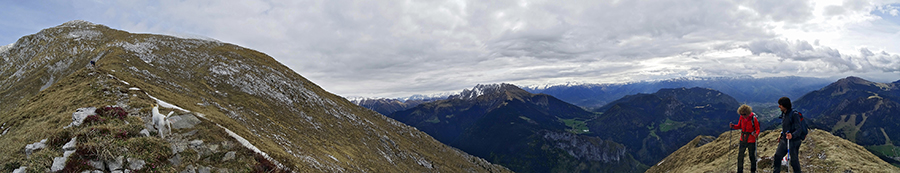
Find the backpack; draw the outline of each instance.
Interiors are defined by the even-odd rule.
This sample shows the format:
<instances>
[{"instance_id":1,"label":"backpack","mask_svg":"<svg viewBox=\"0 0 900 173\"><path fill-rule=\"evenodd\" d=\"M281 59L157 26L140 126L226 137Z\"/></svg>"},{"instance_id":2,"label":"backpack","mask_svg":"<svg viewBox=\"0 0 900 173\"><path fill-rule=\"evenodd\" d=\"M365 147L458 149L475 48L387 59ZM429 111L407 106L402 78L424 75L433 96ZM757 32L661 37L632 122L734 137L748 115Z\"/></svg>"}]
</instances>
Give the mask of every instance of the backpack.
<instances>
[{"instance_id":1,"label":"backpack","mask_svg":"<svg viewBox=\"0 0 900 173\"><path fill-rule=\"evenodd\" d=\"M801 113L797 111L793 111L793 113L798 115L800 118L800 124L801 128L797 130L799 130L799 135L795 137L801 140L803 140L805 139L808 133L808 127L805 121L804 122L804 118Z\"/></svg>"}]
</instances>

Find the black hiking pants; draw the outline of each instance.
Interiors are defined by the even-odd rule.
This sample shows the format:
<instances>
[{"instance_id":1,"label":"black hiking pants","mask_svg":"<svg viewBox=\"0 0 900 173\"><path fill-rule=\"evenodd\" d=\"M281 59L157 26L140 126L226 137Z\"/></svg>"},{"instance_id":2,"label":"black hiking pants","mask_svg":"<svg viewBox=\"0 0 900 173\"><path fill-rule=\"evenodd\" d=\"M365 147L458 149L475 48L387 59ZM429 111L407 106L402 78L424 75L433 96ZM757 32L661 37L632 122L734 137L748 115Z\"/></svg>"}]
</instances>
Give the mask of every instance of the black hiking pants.
<instances>
[{"instance_id":1,"label":"black hiking pants","mask_svg":"<svg viewBox=\"0 0 900 173\"><path fill-rule=\"evenodd\" d=\"M755 144L756 143L748 143L744 141L740 141L739 149L738 154L738 158L737 172L739 173L743 173L744 168L743 170L745 152L749 152L749 157L751 167L750 170L752 173L756 173L757 169L757 157L756 152L757 148Z\"/></svg>"},{"instance_id":2,"label":"black hiking pants","mask_svg":"<svg viewBox=\"0 0 900 173\"><path fill-rule=\"evenodd\" d=\"M773 164L773 173L780 173L781 167L781 161L786 154L788 153L787 148L787 143L790 142L790 165L792 168L794 173L801 173L799 159L798 155L800 146L802 141L799 139L793 138L795 139L787 140L786 138L782 138L778 145L777 149L773 158L774 163Z\"/></svg>"}]
</instances>

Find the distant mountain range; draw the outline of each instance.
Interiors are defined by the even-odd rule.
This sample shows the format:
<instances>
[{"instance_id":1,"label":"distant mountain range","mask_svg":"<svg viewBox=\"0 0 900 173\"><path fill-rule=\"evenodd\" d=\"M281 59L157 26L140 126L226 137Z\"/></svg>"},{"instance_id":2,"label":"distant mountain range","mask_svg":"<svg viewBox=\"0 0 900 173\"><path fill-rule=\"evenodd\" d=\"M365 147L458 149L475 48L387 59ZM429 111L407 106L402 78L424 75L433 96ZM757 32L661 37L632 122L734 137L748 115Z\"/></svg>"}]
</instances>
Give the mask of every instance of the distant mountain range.
<instances>
[{"instance_id":1,"label":"distant mountain range","mask_svg":"<svg viewBox=\"0 0 900 173\"><path fill-rule=\"evenodd\" d=\"M738 117L736 111L740 104L733 98L719 91L703 88L676 88L672 89L662 89L652 94L642 94L628 95L594 111L603 113L597 118L586 122L591 134L599 137L623 143L631 153L643 163L649 165L655 164L698 135L714 135L728 130L728 122L737 123Z\"/></svg>"},{"instance_id":2,"label":"distant mountain range","mask_svg":"<svg viewBox=\"0 0 900 173\"><path fill-rule=\"evenodd\" d=\"M683 87L690 88L694 87L709 88L720 91L733 97L740 102L746 103L773 102L784 95L793 98L799 97L806 93L820 88L830 83L827 79L804 77L789 76L785 77L754 78L750 77L717 77L703 78L699 77L685 78L678 78L656 81L648 81L620 84L577 84L523 87L529 92L549 94L567 102L590 109L594 109L627 95L654 92L662 88L679 88Z\"/></svg>"},{"instance_id":3,"label":"distant mountain range","mask_svg":"<svg viewBox=\"0 0 900 173\"><path fill-rule=\"evenodd\" d=\"M422 104L410 109L393 113L389 116L428 133L440 141L497 164L503 165L517 172L641 172L647 168L635 160L626 147L613 141L579 134L587 132L583 122L594 118L595 114L545 94L532 94L515 86L507 84L494 84L490 85L479 85L470 90L465 90L458 95L451 96L447 99Z\"/></svg>"}]
</instances>

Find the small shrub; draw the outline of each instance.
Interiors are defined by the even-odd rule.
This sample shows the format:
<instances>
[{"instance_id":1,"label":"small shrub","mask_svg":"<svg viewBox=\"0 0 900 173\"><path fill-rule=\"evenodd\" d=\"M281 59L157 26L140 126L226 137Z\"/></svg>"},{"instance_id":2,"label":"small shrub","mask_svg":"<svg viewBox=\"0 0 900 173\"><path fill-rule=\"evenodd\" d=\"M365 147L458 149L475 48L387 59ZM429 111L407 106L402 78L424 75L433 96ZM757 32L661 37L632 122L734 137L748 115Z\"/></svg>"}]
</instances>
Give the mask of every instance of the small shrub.
<instances>
[{"instance_id":1,"label":"small shrub","mask_svg":"<svg viewBox=\"0 0 900 173\"><path fill-rule=\"evenodd\" d=\"M19 168L22 164L18 162L7 162L3 167L4 172L12 172L14 170Z\"/></svg>"},{"instance_id":2,"label":"small shrub","mask_svg":"<svg viewBox=\"0 0 900 173\"><path fill-rule=\"evenodd\" d=\"M48 142L49 146L56 148L60 147L71 140L72 136L70 131L66 130L62 130L64 131L55 132L53 136L51 136L49 141Z\"/></svg>"},{"instance_id":3,"label":"small shrub","mask_svg":"<svg viewBox=\"0 0 900 173\"><path fill-rule=\"evenodd\" d=\"M123 120L127 117L128 113L123 108L119 107L107 106L103 107L95 110L95 113L104 117L109 117L116 118L122 120Z\"/></svg>"},{"instance_id":4,"label":"small shrub","mask_svg":"<svg viewBox=\"0 0 900 173\"><path fill-rule=\"evenodd\" d=\"M88 124L90 125L103 123L105 119L97 115L88 115L83 122L84 124Z\"/></svg>"}]
</instances>

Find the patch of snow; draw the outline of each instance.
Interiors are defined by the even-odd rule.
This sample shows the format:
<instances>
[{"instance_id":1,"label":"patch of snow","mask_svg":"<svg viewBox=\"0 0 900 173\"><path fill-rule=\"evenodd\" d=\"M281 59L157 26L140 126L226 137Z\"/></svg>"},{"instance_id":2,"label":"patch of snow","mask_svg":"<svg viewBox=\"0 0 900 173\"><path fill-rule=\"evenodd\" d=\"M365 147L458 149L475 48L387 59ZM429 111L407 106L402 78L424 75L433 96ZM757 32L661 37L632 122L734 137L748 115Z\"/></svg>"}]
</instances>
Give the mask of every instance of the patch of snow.
<instances>
[{"instance_id":1,"label":"patch of snow","mask_svg":"<svg viewBox=\"0 0 900 173\"><path fill-rule=\"evenodd\" d=\"M129 87L129 90L133 90L140 91L141 89L135 87L131 87L130 89Z\"/></svg>"},{"instance_id":2,"label":"patch of snow","mask_svg":"<svg viewBox=\"0 0 900 173\"><path fill-rule=\"evenodd\" d=\"M234 138L245 147L261 155L268 160L271 161L281 168L286 168L281 163L276 160L272 158L266 153L262 151L250 143L249 141L225 127L218 124L215 124L226 131L230 136Z\"/></svg>"},{"instance_id":3,"label":"patch of snow","mask_svg":"<svg viewBox=\"0 0 900 173\"><path fill-rule=\"evenodd\" d=\"M49 80L47 80L47 82L42 86L41 87L39 91L42 91L46 89L47 88L48 88L56 81L54 76L51 76Z\"/></svg>"},{"instance_id":4,"label":"patch of snow","mask_svg":"<svg viewBox=\"0 0 900 173\"><path fill-rule=\"evenodd\" d=\"M338 161L338 159L331 155L326 154L326 155L335 161Z\"/></svg>"},{"instance_id":5,"label":"patch of snow","mask_svg":"<svg viewBox=\"0 0 900 173\"><path fill-rule=\"evenodd\" d=\"M163 107L168 108L180 110L184 112L191 112L187 110L170 103L163 101L149 94L147 94L147 96L155 100L156 100L158 105Z\"/></svg>"}]
</instances>

